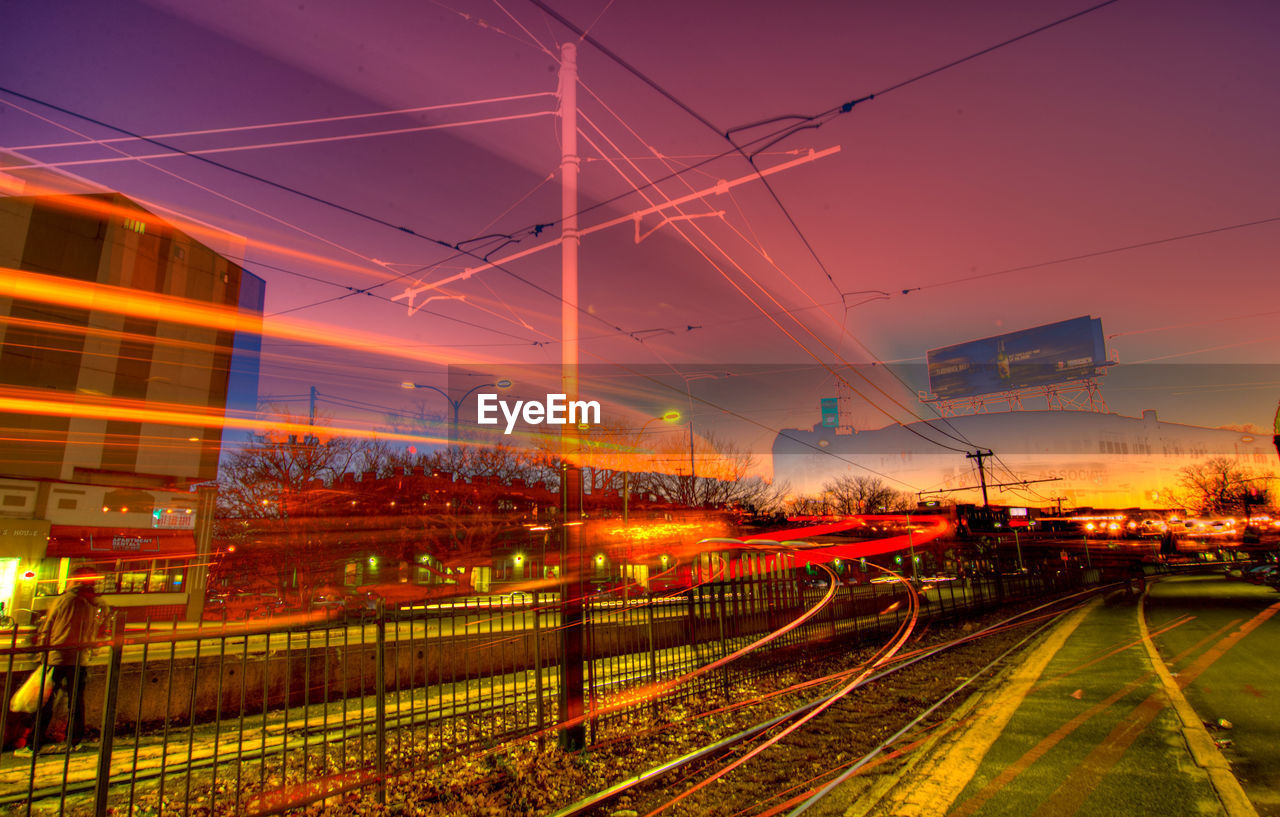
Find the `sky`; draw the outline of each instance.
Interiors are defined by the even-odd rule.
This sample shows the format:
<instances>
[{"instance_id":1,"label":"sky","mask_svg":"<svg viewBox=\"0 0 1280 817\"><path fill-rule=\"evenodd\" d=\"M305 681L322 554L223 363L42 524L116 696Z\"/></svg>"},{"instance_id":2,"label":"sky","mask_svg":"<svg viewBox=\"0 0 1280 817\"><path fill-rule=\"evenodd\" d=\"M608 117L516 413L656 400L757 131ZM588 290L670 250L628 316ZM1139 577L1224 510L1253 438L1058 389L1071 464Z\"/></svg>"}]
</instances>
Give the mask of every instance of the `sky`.
<instances>
[{"instance_id":1,"label":"sky","mask_svg":"<svg viewBox=\"0 0 1280 817\"><path fill-rule=\"evenodd\" d=\"M1086 2L685 2L618 0L375 0L371 2L46 2L8 8L0 70L0 146L247 238L244 266L265 279L267 320L357 330L377 339L343 349L266 339L262 392L302 413L314 385L329 416L374 423L381 411L448 413L444 400L399 388L404 380L446 387L449 364L507 373L560 360L561 120L555 115L561 44L577 43L581 229L619 220L582 238L579 273L583 364L671 367L702 380L780 365L917 364L934 348L1086 315L1100 318L1115 362L1103 384L1112 410L1205 425L1270 424L1278 393L1280 204L1276 197L1280 8L1261 0L1117 0L1094 9ZM750 417L749 446L763 451L778 428L811 428L832 378L780 391L762 376L759 388L733 389L732 405L694 407L708 424L729 410ZM922 384L907 374L853 402L853 422L865 428L935 416L914 399ZM223 167L137 141L92 143L121 135L84 117L144 135L202 132L158 139ZM699 193L678 209L631 218L657 202ZM638 424L669 406L640 404L628 421ZM589 42L553 18L548 8L588 32ZM765 185L754 174L791 161ZM428 289L485 262L500 264ZM806 120L858 99L847 113ZM755 138L796 125L782 140Z\"/></svg>"}]
</instances>

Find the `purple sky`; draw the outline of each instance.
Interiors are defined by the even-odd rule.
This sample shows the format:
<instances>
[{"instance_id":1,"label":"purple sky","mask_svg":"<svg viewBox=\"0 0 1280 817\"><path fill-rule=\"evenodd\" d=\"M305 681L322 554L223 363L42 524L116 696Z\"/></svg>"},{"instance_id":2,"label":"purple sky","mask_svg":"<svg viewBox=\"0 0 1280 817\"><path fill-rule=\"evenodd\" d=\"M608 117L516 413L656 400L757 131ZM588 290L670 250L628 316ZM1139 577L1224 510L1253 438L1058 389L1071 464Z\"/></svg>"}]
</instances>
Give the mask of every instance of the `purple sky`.
<instances>
[{"instance_id":1,"label":"purple sky","mask_svg":"<svg viewBox=\"0 0 1280 817\"><path fill-rule=\"evenodd\" d=\"M777 3L553 0L553 6L720 130L776 116L813 114L870 93L891 90L816 129L801 130L758 158L761 168L838 144L839 154L771 176L773 187L826 268L824 273L759 182L686 206L685 214L719 213L666 226L638 245L630 223L584 238L581 255L584 362L732 364L795 362L825 362L916 361L932 348L1088 314L1099 316L1120 363L1277 364L1279 221L1045 266L1048 262L1278 217L1277 9L1273 3L1125 0L898 89L898 83L1088 7L1088 2ZM145 135L230 127L555 92L558 45L573 35L526 0L226 2L51 2L9 8L0 85ZM409 281L443 278L475 263L430 242L197 162L182 158L69 166L67 170L266 243L332 260L325 264L252 246L245 265L268 280L267 313L382 333L390 345L446 346L440 359L508 364L558 362L559 303L536 288L559 291L559 253L553 249L507 266L478 273L418 314L368 295L319 303L398 273L422 272L376 291L391 297ZM558 119L543 115L448 129L212 154L212 159L451 244L494 232L520 239L493 258L556 238L554 226L535 237L524 228L559 219ZM631 190L640 171L656 176L729 147L723 139L584 42L580 47L583 206ZM289 357L269 360L264 391L304 393L308 385L390 407L409 407L402 379L445 384L442 371L386 357L344 355L267 343ZM554 111L554 96L311 126L171 138L185 149L237 146ZM1280 386L1265 383L1180 404L1124 393L1119 366L1112 408L1155 407L1186 422L1268 424ZM114 133L0 93L0 148L46 144ZM735 407L771 427L812 425L823 388ZM745 160L730 156L660 185L673 198L751 173ZM94 145L22 152L47 163L107 158L114 153ZM582 216L583 228L648 206L634 195ZM738 288L771 310L808 308L776 328ZM890 293L844 312L841 294L865 290ZM868 407L859 422L882 426L886 415ZM612 167L599 152L635 160ZM121 144L131 153L159 152L148 146ZM900 420L914 416L879 400ZM482 255L497 245L467 244Z\"/></svg>"}]
</instances>

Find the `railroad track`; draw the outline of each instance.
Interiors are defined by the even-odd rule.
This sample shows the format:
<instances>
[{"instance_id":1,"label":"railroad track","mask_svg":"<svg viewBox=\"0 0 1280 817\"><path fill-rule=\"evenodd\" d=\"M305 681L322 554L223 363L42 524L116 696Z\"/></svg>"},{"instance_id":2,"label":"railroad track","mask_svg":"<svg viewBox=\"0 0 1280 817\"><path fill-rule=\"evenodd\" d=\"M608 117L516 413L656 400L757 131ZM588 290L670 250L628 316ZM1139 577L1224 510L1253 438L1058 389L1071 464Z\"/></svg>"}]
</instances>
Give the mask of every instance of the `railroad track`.
<instances>
[{"instance_id":1,"label":"railroad track","mask_svg":"<svg viewBox=\"0 0 1280 817\"><path fill-rule=\"evenodd\" d=\"M1001 619L977 630L910 653L901 649L919 619L915 608L898 633L870 658L851 668L822 679L830 688L798 706L642 772L554 812L553 817L582 817L631 812L645 816L723 815L727 817L759 817L817 815L829 810L825 804L842 785L911 742L914 736L943 720L977 681L987 677L1053 621L1080 605L1101 588L1058 599Z\"/></svg>"}]
</instances>

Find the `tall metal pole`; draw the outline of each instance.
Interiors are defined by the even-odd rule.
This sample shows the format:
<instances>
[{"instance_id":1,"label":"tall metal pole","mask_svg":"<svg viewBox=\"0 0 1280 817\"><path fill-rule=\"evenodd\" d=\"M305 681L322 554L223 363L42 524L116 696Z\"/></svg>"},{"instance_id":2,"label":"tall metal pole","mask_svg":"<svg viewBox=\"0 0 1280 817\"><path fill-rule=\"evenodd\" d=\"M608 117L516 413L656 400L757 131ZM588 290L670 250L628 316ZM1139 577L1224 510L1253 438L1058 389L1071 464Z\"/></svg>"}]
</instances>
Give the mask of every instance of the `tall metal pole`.
<instances>
[{"instance_id":1,"label":"tall metal pole","mask_svg":"<svg viewBox=\"0 0 1280 817\"><path fill-rule=\"evenodd\" d=\"M586 564L582 509L581 473L578 462L577 428L566 422L561 431L561 453L565 466L562 471L563 521L562 532L562 638L559 719L563 725L559 741L562 748L573 751L584 748L586 740L583 650L585 633L583 597ZM578 178L576 88L577 82L576 43L564 43L561 48L559 88L562 146L562 235L562 390L570 402L577 400L579 351L577 190Z\"/></svg>"},{"instance_id":2,"label":"tall metal pole","mask_svg":"<svg viewBox=\"0 0 1280 817\"><path fill-rule=\"evenodd\" d=\"M690 465L690 506L696 506L697 502L695 461L694 456L694 435L692 411L691 412L689 422L689 443Z\"/></svg>"}]
</instances>

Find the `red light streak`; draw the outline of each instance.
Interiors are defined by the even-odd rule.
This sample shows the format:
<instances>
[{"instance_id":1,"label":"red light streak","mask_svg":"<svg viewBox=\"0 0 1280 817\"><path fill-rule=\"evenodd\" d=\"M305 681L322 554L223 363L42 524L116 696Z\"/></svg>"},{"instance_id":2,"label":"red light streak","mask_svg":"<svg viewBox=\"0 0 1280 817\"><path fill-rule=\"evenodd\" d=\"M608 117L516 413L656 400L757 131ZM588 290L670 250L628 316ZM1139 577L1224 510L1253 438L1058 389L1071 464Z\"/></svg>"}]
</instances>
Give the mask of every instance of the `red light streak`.
<instances>
[{"instance_id":1,"label":"red light streak","mask_svg":"<svg viewBox=\"0 0 1280 817\"><path fill-rule=\"evenodd\" d=\"M377 780L377 773L370 768L339 773L325 777L315 779L276 790L255 795L246 802L246 812L251 815L274 814L286 809L298 807L369 785Z\"/></svg>"},{"instance_id":2,"label":"red light streak","mask_svg":"<svg viewBox=\"0 0 1280 817\"><path fill-rule=\"evenodd\" d=\"M909 589L910 614L903 621L896 636L884 650L884 655L869 666L836 693L777 733L761 743L748 752L697 783L680 794L648 813L645 817L655 817L663 811L741 766L792 733L840 700L855 688L878 667L886 663L905 645L911 634L918 618L919 606L918 596L909 582L901 576L886 569L874 566L895 577ZM831 580L826 600L833 594L836 583L834 574L827 570ZM823 605L818 605L814 609L819 609Z\"/></svg>"}]
</instances>

